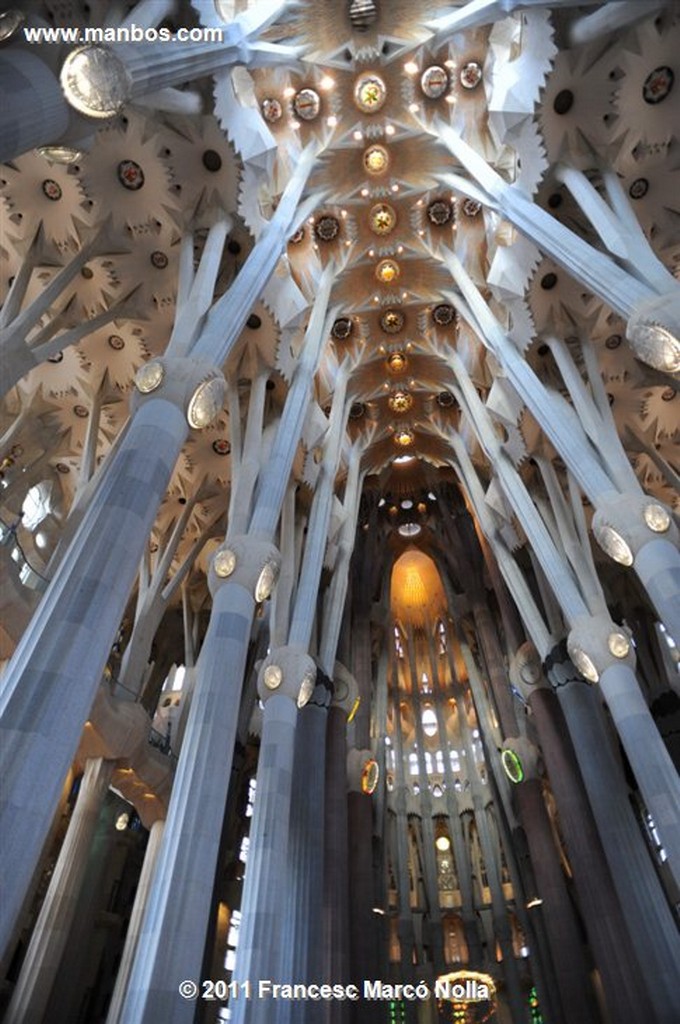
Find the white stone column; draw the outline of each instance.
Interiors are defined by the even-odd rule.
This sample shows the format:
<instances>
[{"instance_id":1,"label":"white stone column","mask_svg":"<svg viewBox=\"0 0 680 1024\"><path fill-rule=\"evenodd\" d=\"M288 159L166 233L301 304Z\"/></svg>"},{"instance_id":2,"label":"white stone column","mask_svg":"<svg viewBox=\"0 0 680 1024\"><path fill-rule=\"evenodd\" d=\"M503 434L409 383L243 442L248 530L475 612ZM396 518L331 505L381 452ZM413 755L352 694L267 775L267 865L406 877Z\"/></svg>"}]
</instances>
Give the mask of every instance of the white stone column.
<instances>
[{"instance_id":1,"label":"white stone column","mask_svg":"<svg viewBox=\"0 0 680 1024\"><path fill-rule=\"evenodd\" d=\"M157 819L150 828L144 859L126 935L125 943L106 1019L106 1024L118 1024L121 1010L141 931L141 927L155 871L165 824L164 819Z\"/></svg>"},{"instance_id":2,"label":"white stone column","mask_svg":"<svg viewBox=\"0 0 680 1024\"><path fill-rule=\"evenodd\" d=\"M47 64L36 55L23 49L4 49L0 59L0 93L4 99L0 109L0 162L8 162L31 149L41 146L56 143L67 130L70 118L69 108L64 98L57 78Z\"/></svg>"},{"instance_id":3,"label":"white stone column","mask_svg":"<svg viewBox=\"0 0 680 1024\"><path fill-rule=\"evenodd\" d=\"M32 1024L43 1019L51 991L68 938L73 921L96 825L109 785L114 763L100 758L87 760L73 812L41 910L37 920L5 1020L9 1024Z\"/></svg>"}]
</instances>

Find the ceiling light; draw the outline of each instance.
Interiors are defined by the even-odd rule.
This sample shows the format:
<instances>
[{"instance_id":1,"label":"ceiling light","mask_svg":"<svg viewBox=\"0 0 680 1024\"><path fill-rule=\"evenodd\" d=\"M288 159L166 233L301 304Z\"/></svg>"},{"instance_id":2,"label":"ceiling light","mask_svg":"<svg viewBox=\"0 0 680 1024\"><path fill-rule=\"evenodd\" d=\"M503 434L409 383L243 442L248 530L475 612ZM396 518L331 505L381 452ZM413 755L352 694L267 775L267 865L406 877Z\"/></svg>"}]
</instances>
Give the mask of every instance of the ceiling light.
<instances>
[{"instance_id":1,"label":"ceiling light","mask_svg":"<svg viewBox=\"0 0 680 1024\"><path fill-rule=\"evenodd\" d=\"M331 115L326 119L326 123L328 127L336 127L338 123L337 116Z\"/></svg>"},{"instance_id":2,"label":"ceiling light","mask_svg":"<svg viewBox=\"0 0 680 1024\"><path fill-rule=\"evenodd\" d=\"M319 84L319 86L322 90L327 91L333 89L335 85L334 79L328 75L324 75Z\"/></svg>"},{"instance_id":3,"label":"ceiling light","mask_svg":"<svg viewBox=\"0 0 680 1024\"><path fill-rule=\"evenodd\" d=\"M363 793L367 795L372 795L376 790L379 780L379 767L377 761L371 758L366 761L362 769L361 782L361 788Z\"/></svg>"},{"instance_id":4,"label":"ceiling light","mask_svg":"<svg viewBox=\"0 0 680 1024\"><path fill-rule=\"evenodd\" d=\"M394 433L394 443L401 447L410 447L414 442L415 436L413 432L410 428L400 428Z\"/></svg>"},{"instance_id":5,"label":"ceiling light","mask_svg":"<svg viewBox=\"0 0 680 1024\"><path fill-rule=\"evenodd\" d=\"M394 135L396 130L393 125L390 124L385 127L385 134L389 136L390 136Z\"/></svg>"},{"instance_id":6,"label":"ceiling light","mask_svg":"<svg viewBox=\"0 0 680 1024\"><path fill-rule=\"evenodd\" d=\"M435 842L436 847L440 852L444 853L449 851L451 847L451 841L447 835L442 834L438 836Z\"/></svg>"},{"instance_id":7,"label":"ceiling light","mask_svg":"<svg viewBox=\"0 0 680 1024\"><path fill-rule=\"evenodd\" d=\"M404 64L404 71L409 75L413 75L417 73L419 69L417 64L412 61L409 61Z\"/></svg>"}]
</instances>

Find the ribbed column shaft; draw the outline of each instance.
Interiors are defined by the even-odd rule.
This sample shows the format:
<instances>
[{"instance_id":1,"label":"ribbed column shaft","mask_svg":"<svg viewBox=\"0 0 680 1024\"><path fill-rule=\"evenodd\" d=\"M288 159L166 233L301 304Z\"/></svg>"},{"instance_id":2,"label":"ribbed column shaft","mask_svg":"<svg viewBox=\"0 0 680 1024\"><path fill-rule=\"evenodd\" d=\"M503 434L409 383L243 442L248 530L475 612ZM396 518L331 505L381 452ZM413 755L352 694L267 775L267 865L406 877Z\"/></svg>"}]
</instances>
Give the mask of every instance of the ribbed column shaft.
<instances>
[{"instance_id":1,"label":"ribbed column shaft","mask_svg":"<svg viewBox=\"0 0 680 1024\"><path fill-rule=\"evenodd\" d=\"M580 681L557 686L557 695L566 718L597 827L630 934L635 936L637 956L659 1024L672 1024L677 1016L677 993L680 989L680 938L640 829L630 806L627 789L620 766L616 761L598 695L594 689Z\"/></svg>"},{"instance_id":2,"label":"ribbed column shaft","mask_svg":"<svg viewBox=\"0 0 680 1024\"><path fill-rule=\"evenodd\" d=\"M5 891L1 901L4 909L0 948L5 949L39 858L58 801L60 789L75 753L138 568L142 551L189 428L181 409L163 399L150 399L138 409L47 590L2 679L0 759L3 790L0 820Z\"/></svg>"},{"instance_id":3,"label":"ribbed column shaft","mask_svg":"<svg viewBox=\"0 0 680 1024\"><path fill-rule=\"evenodd\" d=\"M178 986L184 979L199 980L223 817L230 778L240 698L255 604L253 597L242 585L226 582L214 594L211 618L196 667L197 680L185 732L164 834L129 983L120 1016L120 1024L187 1024L194 1019L194 1002L178 997Z\"/></svg>"},{"instance_id":4,"label":"ribbed column shaft","mask_svg":"<svg viewBox=\"0 0 680 1024\"><path fill-rule=\"evenodd\" d=\"M324 930L323 943L324 965L324 981L346 984L349 980L349 891L348 868L348 833L346 747L347 715L342 708L332 705L328 710L325 777L326 797L324 811ZM323 1024L347 1024L349 1012L348 1003L332 999L323 1005Z\"/></svg>"},{"instance_id":5,"label":"ribbed column shaft","mask_svg":"<svg viewBox=\"0 0 680 1024\"><path fill-rule=\"evenodd\" d=\"M637 961L637 955L615 890L569 734L555 694L546 688L536 688L528 700L538 732L542 752L559 812L580 905L584 912L584 921L612 1020L627 1020L631 1024L647 1024L651 1008L645 994L643 980Z\"/></svg>"},{"instance_id":6,"label":"ribbed column shaft","mask_svg":"<svg viewBox=\"0 0 680 1024\"><path fill-rule=\"evenodd\" d=\"M625 664L613 664L602 673L599 684L635 776L645 804L657 827L668 858L667 865L680 889L680 781L677 771L644 699L638 681L632 668Z\"/></svg>"},{"instance_id":7,"label":"ribbed column shaft","mask_svg":"<svg viewBox=\"0 0 680 1024\"><path fill-rule=\"evenodd\" d=\"M350 948L351 980L358 985L361 993L363 979L377 978L379 963L377 918L373 911L375 896L373 888L372 839L372 804L370 796L361 792L349 791L348 796L349 856L350 924ZM362 1001L355 1004L355 1024L369 1024L375 1020L375 1004Z\"/></svg>"},{"instance_id":8,"label":"ribbed column shaft","mask_svg":"<svg viewBox=\"0 0 680 1024\"><path fill-rule=\"evenodd\" d=\"M296 732L287 880L282 928L284 954L283 979L294 983L322 982L323 978L323 912L325 778L322 768L325 762L327 708L313 700L300 711ZM314 1024L318 1019L318 1005L310 1000L295 1004L283 1000L278 1007L277 1024Z\"/></svg>"},{"instance_id":9,"label":"ribbed column shaft","mask_svg":"<svg viewBox=\"0 0 680 1024\"><path fill-rule=\"evenodd\" d=\"M274 694L265 703L257 779L257 792L251 828L249 853L241 907L242 918L233 980L240 983L249 980L256 986L261 979L284 981L282 974L284 955L283 913L289 866L288 861L291 800L297 707L288 696ZM271 1024L274 1008L270 999L231 1000L232 1020L235 1024Z\"/></svg>"},{"instance_id":10,"label":"ribbed column shaft","mask_svg":"<svg viewBox=\"0 0 680 1024\"><path fill-rule=\"evenodd\" d=\"M678 642L680 637L680 554L675 546L669 541L659 537L642 546L635 556L634 568L658 614L671 636Z\"/></svg>"},{"instance_id":11,"label":"ribbed column shaft","mask_svg":"<svg viewBox=\"0 0 680 1024\"><path fill-rule=\"evenodd\" d=\"M58 142L69 126L70 112L57 78L53 71L37 56L24 50L5 49L0 58L0 94L4 99L0 112L0 163L8 162L31 149Z\"/></svg>"},{"instance_id":12,"label":"ribbed column shaft","mask_svg":"<svg viewBox=\"0 0 680 1024\"><path fill-rule=\"evenodd\" d=\"M39 916L34 928L30 942L5 1020L10 1024L34 1024L43 1018L74 918L95 829L112 774L114 763L98 758L87 760L75 806Z\"/></svg>"},{"instance_id":13,"label":"ribbed column shaft","mask_svg":"<svg viewBox=\"0 0 680 1024\"><path fill-rule=\"evenodd\" d=\"M123 1003L141 930L142 922L149 896L165 824L164 820L158 818L150 828L145 854L126 935L124 947L106 1019L106 1024L118 1024Z\"/></svg>"}]
</instances>

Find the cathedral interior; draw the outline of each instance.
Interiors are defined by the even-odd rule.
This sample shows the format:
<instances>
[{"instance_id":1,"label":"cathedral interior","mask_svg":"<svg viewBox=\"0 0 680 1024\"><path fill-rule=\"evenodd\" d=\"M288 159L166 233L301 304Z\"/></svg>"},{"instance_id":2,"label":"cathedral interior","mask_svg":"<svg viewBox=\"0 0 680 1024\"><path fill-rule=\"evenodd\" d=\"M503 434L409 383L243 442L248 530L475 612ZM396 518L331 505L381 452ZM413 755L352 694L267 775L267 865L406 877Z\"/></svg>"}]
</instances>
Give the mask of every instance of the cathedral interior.
<instances>
[{"instance_id":1,"label":"cathedral interior","mask_svg":"<svg viewBox=\"0 0 680 1024\"><path fill-rule=\"evenodd\" d=\"M680 352L680 2L665 0L20 0L0 5L0 561L2 960L0 1015L7 1024L673 1024L680 1020L680 465L677 458Z\"/></svg>"}]
</instances>

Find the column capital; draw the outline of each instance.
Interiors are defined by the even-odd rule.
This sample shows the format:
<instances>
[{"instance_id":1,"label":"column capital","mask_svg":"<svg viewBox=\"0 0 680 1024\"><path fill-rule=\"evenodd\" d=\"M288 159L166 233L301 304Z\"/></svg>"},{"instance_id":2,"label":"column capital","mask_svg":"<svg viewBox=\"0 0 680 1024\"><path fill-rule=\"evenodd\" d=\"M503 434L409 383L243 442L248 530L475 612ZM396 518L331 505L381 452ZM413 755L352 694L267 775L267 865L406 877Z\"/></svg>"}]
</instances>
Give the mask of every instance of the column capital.
<instances>
[{"instance_id":1,"label":"column capital","mask_svg":"<svg viewBox=\"0 0 680 1024\"><path fill-rule=\"evenodd\" d=\"M356 792L371 796L375 791L379 781L379 768L371 750L354 748L349 751L347 757L347 765L348 787L349 792Z\"/></svg>"},{"instance_id":2,"label":"column capital","mask_svg":"<svg viewBox=\"0 0 680 1024\"><path fill-rule=\"evenodd\" d=\"M249 592L257 603L261 603L270 596L278 579L281 561L280 553L272 543L255 539L247 535L239 535L226 539L216 550L211 560L208 575L208 585L213 598L219 589L227 583L239 585Z\"/></svg>"},{"instance_id":3,"label":"column capital","mask_svg":"<svg viewBox=\"0 0 680 1024\"><path fill-rule=\"evenodd\" d=\"M676 374L680 369L680 295L676 292L660 296L656 295L639 303L634 307L627 324L626 335L636 356L649 365L663 372Z\"/></svg>"},{"instance_id":4,"label":"column capital","mask_svg":"<svg viewBox=\"0 0 680 1024\"><path fill-rule=\"evenodd\" d=\"M545 676L539 653L533 643L527 641L519 647L511 659L510 668L510 680L526 700L539 688L545 689L549 687Z\"/></svg>"},{"instance_id":5,"label":"column capital","mask_svg":"<svg viewBox=\"0 0 680 1024\"><path fill-rule=\"evenodd\" d=\"M680 538L680 533L668 508L657 500L643 494L622 494L612 491L597 502L597 508L592 521L593 534L600 548L617 563L624 566L632 566L639 551L651 541L662 538L677 546Z\"/></svg>"},{"instance_id":6,"label":"column capital","mask_svg":"<svg viewBox=\"0 0 680 1024\"><path fill-rule=\"evenodd\" d=\"M336 660L333 671L333 687L332 706L340 708L349 719L358 706L360 700L359 696L358 685L354 676L346 667Z\"/></svg>"},{"instance_id":7,"label":"column capital","mask_svg":"<svg viewBox=\"0 0 680 1024\"><path fill-rule=\"evenodd\" d=\"M591 683L598 682L605 670L615 665L626 664L633 670L635 666L635 656L628 631L612 622L607 613L602 613L580 617L573 622L572 628L567 638L567 649L571 660L584 678Z\"/></svg>"},{"instance_id":8,"label":"column capital","mask_svg":"<svg viewBox=\"0 0 680 1024\"><path fill-rule=\"evenodd\" d=\"M263 702L276 695L286 696L295 702L300 709L308 703L315 692L317 679L317 668L315 662L305 650L299 647L287 646L272 649L260 666L257 685L260 698Z\"/></svg>"},{"instance_id":9,"label":"column capital","mask_svg":"<svg viewBox=\"0 0 680 1024\"><path fill-rule=\"evenodd\" d=\"M516 785L526 781L535 780L539 778L538 764L540 755L538 749L524 737L510 737L505 739L502 745L501 760L506 776Z\"/></svg>"},{"instance_id":10,"label":"column capital","mask_svg":"<svg viewBox=\"0 0 680 1024\"><path fill-rule=\"evenodd\" d=\"M206 360L193 357L163 356L154 358L140 367L135 376L135 387L130 402L132 414L147 400L159 398L173 404L182 412L191 428L199 430L211 424L223 408L226 383L220 370Z\"/></svg>"}]
</instances>

